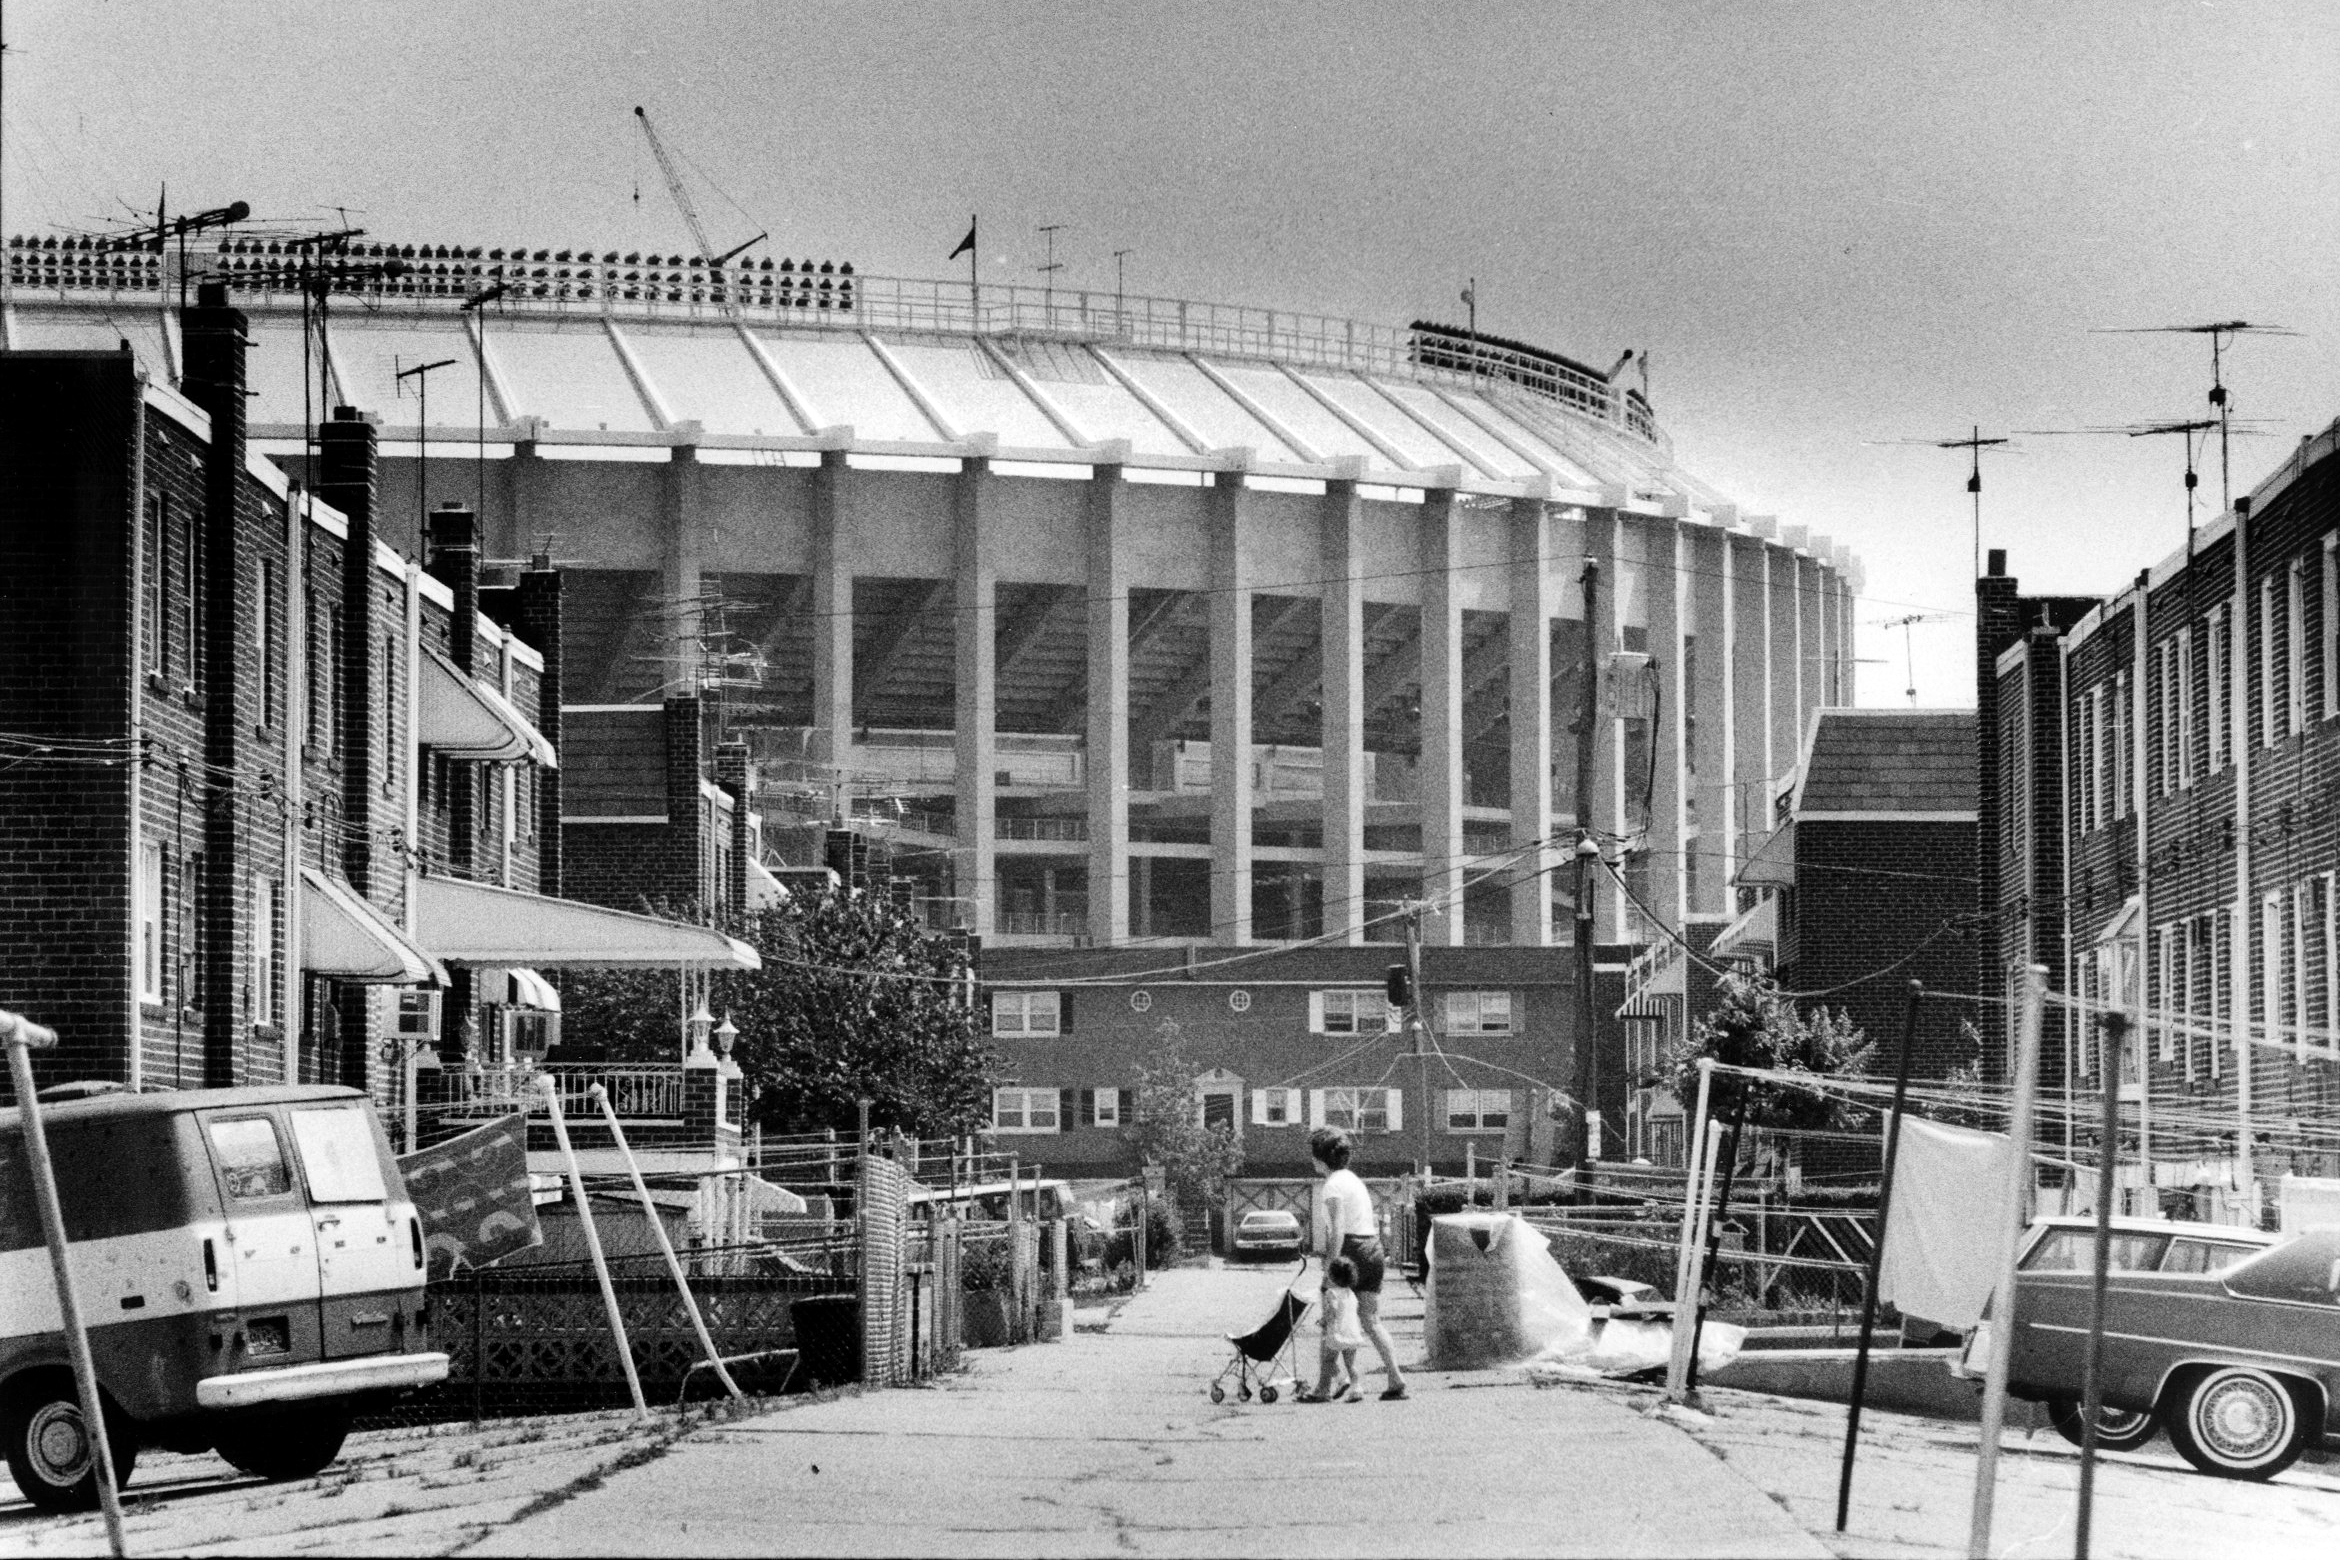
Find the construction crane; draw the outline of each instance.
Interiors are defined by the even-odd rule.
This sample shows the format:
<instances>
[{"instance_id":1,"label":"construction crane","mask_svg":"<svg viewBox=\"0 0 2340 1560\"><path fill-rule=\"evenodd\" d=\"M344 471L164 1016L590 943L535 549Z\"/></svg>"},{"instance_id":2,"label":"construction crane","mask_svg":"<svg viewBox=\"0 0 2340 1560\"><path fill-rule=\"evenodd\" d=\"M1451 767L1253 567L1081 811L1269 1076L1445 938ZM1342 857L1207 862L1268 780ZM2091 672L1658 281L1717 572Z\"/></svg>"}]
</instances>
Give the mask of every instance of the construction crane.
<instances>
[{"instance_id":1,"label":"construction crane","mask_svg":"<svg viewBox=\"0 0 2340 1560\"><path fill-rule=\"evenodd\" d=\"M636 105L634 112L669 192L685 221L710 274L710 285L715 282L715 273L728 261L769 236L766 231L720 254L716 252L683 182L679 171L643 108ZM727 296L723 304L727 313L733 308Z\"/></svg>"},{"instance_id":2,"label":"construction crane","mask_svg":"<svg viewBox=\"0 0 2340 1560\"><path fill-rule=\"evenodd\" d=\"M1913 628L1918 624L1949 620L1950 613L1920 613L1882 621L1874 625L1888 628L1899 627L1905 631L1905 662L1908 681L1906 693L1912 708L1917 708L1917 691L1915 687Z\"/></svg>"}]
</instances>

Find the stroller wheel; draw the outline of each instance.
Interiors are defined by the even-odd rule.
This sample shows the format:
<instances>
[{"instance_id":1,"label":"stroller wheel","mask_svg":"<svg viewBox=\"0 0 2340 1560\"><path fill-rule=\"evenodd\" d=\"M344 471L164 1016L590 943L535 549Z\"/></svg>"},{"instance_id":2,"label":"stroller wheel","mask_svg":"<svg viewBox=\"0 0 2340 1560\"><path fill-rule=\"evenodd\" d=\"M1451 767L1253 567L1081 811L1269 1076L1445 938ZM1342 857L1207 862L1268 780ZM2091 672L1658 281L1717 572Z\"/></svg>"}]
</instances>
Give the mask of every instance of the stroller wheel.
<instances>
[{"instance_id":1,"label":"stroller wheel","mask_svg":"<svg viewBox=\"0 0 2340 1560\"><path fill-rule=\"evenodd\" d=\"M1224 1403L1226 1394L1222 1384L1215 1382L1209 1388L1210 1401L1214 1404Z\"/></svg>"},{"instance_id":2,"label":"stroller wheel","mask_svg":"<svg viewBox=\"0 0 2340 1560\"><path fill-rule=\"evenodd\" d=\"M1278 1401L1279 1394L1278 1389L1271 1385L1263 1385L1259 1393L1260 1401L1264 1404L1273 1404Z\"/></svg>"},{"instance_id":3,"label":"stroller wheel","mask_svg":"<svg viewBox=\"0 0 2340 1560\"><path fill-rule=\"evenodd\" d=\"M1239 1386L1238 1393L1238 1402L1249 1402L1252 1396L1252 1392L1248 1385Z\"/></svg>"}]
</instances>

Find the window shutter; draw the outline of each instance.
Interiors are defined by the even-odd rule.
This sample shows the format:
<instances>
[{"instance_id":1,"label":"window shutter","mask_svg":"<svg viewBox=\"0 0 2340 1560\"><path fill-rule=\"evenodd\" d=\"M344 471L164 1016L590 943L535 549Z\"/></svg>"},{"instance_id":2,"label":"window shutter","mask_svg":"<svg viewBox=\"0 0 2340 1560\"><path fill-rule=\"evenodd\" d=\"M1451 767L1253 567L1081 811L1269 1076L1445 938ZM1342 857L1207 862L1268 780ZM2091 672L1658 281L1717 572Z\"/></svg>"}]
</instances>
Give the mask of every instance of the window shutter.
<instances>
[{"instance_id":1,"label":"window shutter","mask_svg":"<svg viewBox=\"0 0 2340 1560\"><path fill-rule=\"evenodd\" d=\"M980 1010L987 1015L986 1029L995 1036L1000 1033L999 1012L1000 993L979 990L978 999Z\"/></svg>"},{"instance_id":2,"label":"window shutter","mask_svg":"<svg viewBox=\"0 0 2340 1560\"><path fill-rule=\"evenodd\" d=\"M1058 1131L1063 1132L1073 1130L1077 1123L1078 1104L1075 1089L1063 1088L1058 1091Z\"/></svg>"},{"instance_id":3,"label":"window shutter","mask_svg":"<svg viewBox=\"0 0 2340 1560\"><path fill-rule=\"evenodd\" d=\"M1321 1034L1325 1031L1324 994L1320 991L1312 991L1309 996L1309 1031L1314 1034Z\"/></svg>"},{"instance_id":4,"label":"window shutter","mask_svg":"<svg viewBox=\"0 0 2340 1560\"><path fill-rule=\"evenodd\" d=\"M1069 991L1057 993L1059 1012L1058 1026L1060 1035L1069 1035L1073 1028L1073 994Z\"/></svg>"},{"instance_id":5,"label":"window shutter","mask_svg":"<svg viewBox=\"0 0 2340 1560\"><path fill-rule=\"evenodd\" d=\"M1253 1125L1267 1125L1267 1110L1269 1091L1264 1089L1252 1089L1250 1093L1250 1119Z\"/></svg>"},{"instance_id":6,"label":"window shutter","mask_svg":"<svg viewBox=\"0 0 2340 1560\"><path fill-rule=\"evenodd\" d=\"M1403 1129L1403 1090L1398 1088L1390 1088L1385 1090L1387 1122L1389 1130L1394 1133Z\"/></svg>"},{"instance_id":7,"label":"window shutter","mask_svg":"<svg viewBox=\"0 0 2340 1560\"><path fill-rule=\"evenodd\" d=\"M1134 1103L1135 1089L1122 1087L1119 1091L1119 1115L1121 1123L1126 1127L1134 1120Z\"/></svg>"},{"instance_id":8,"label":"window shutter","mask_svg":"<svg viewBox=\"0 0 2340 1560\"><path fill-rule=\"evenodd\" d=\"M1325 1089L1312 1089L1307 1092L1307 1107L1305 1123L1310 1128L1322 1127L1325 1121Z\"/></svg>"},{"instance_id":9,"label":"window shutter","mask_svg":"<svg viewBox=\"0 0 2340 1560\"><path fill-rule=\"evenodd\" d=\"M1078 1093L1078 1126L1089 1127L1095 1125L1095 1091L1091 1089L1080 1089Z\"/></svg>"}]
</instances>

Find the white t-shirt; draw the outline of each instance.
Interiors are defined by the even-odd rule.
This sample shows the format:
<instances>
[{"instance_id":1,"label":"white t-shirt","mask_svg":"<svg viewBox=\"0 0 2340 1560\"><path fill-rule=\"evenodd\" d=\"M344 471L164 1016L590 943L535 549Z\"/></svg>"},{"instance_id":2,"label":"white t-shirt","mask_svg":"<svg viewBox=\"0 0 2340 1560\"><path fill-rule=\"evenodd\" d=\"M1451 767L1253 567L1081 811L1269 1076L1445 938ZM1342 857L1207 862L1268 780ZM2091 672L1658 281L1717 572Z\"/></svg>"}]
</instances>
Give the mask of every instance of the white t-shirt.
<instances>
[{"instance_id":1,"label":"white t-shirt","mask_svg":"<svg viewBox=\"0 0 2340 1560\"><path fill-rule=\"evenodd\" d=\"M1351 1236L1376 1237L1378 1233L1371 1194L1360 1178L1351 1170L1341 1169L1330 1173L1325 1179L1321 1193L1325 1231L1333 1253L1338 1255L1344 1241Z\"/></svg>"}]
</instances>

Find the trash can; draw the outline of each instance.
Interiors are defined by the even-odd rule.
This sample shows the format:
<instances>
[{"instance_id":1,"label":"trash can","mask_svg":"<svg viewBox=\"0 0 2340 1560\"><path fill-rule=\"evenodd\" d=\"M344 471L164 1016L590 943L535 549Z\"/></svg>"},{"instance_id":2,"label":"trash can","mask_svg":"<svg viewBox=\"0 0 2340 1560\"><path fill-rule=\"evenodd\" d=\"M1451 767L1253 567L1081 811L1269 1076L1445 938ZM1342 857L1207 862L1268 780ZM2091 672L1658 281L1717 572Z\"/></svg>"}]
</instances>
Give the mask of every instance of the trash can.
<instances>
[{"instance_id":1,"label":"trash can","mask_svg":"<svg viewBox=\"0 0 2340 1560\"><path fill-rule=\"evenodd\" d=\"M800 1360L798 1379L817 1386L841 1385L862 1379L860 1299L853 1295L821 1295L800 1297L791 1304L791 1323Z\"/></svg>"}]
</instances>

